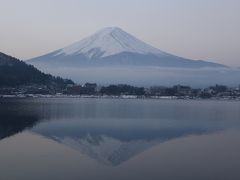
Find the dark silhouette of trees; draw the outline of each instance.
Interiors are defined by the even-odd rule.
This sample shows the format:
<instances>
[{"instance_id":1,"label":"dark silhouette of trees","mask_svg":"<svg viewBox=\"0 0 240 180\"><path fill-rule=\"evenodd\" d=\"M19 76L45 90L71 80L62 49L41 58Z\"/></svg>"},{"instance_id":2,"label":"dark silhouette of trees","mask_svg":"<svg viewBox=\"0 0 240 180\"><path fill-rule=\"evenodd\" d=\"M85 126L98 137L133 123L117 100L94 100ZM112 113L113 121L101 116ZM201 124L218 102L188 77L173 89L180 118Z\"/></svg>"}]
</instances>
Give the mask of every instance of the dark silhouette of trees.
<instances>
[{"instance_id":1,"label":"dark silhouette of trees","mask_svg":"<svg viewBox=\"0 0 240 180\"><path fill-rule=\"evenodd\" d=\"M61 77L55 77L49 74L46 74L40 71L33 66L28 64L13 57L0 53L0 87L14 87L22 85L30 85L34 84L41 85L46 85L52 87L64 88L67 84L74 84L73 81L60 78Z\"/></svg>"}]
</instances>

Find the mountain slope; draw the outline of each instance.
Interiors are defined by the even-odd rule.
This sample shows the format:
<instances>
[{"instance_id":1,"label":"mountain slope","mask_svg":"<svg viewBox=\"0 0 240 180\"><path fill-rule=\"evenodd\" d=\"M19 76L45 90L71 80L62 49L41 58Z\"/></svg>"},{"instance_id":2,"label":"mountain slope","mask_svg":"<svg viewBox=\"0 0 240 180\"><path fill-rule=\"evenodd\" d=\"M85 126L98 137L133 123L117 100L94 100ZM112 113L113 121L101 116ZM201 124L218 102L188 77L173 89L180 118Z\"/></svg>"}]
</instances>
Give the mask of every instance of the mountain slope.
<instances>
[{"instance_id":1,"label":"mountain slope","mask_svg":"<svg viewBox=\"0 0 240 180\"><path fill-rule=\"evenodd\" d=\"M15 58L2 53L0 53L0 87L8 86L13 87L21 85L29 85L33 84L42 85L47 85L55 87L62 87L70 83L70 84L74 83L70 80L66 80L59 77L54 77L49 74L46 74L41 72L31 65L26 64L26 63Z\"/></svg>"},{"instance_id":2,"label":"mountain slope","mask_svg":"<svg viewBox=\"0 0 240 180\"><path fill-rule=\"evenodd\" d=\"M97 67L102 66L151 66L166 67L189 68L216 67L226 67L226 66L219 64L203 61L196 61L179 57L162 51L147 44L131 35L119 28L115 27L108 28L104 28L93 35L71 45L66 47L42 56L29 60L28 63L32 64L39 68L52 66L65 67L72 67L93 66Z\"/></svg>"},{"instance_id":3,"label":"mountain slope","mask_svg":"<svg viewBox=\"0 0 240 180\"><path fill-rule=\"evenodd\" d=\"M150 46L130 35L119 28L113 27L109 27L111 28L105 28L101 30L93 35L69 46L62 49L55 55L59 55L63 54L68 55L79 54L83 54L89 58L101 58L117 54L124 52L129 52L141 54L158 54L159 56L164 55L168 55L159 50Z\"/></svg>"}]
</instances>

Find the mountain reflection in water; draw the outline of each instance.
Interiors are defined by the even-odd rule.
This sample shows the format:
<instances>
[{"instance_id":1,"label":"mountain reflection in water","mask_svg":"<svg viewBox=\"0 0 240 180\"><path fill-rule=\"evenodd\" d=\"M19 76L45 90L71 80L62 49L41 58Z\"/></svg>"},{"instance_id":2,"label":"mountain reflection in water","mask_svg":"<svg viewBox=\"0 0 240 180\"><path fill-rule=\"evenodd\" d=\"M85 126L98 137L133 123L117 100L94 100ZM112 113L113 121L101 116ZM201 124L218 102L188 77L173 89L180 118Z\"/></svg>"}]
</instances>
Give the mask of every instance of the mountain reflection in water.
<instances>
[{"instance_id":1,"label":"mountain reflection in water","mask_svg":"<svg viewBox=\"0 0 240 180\"><path fill-rule=\"evenodd\" d=\"M209 133L229 127L239 127L236 114L231 113L233 119L226 123L223 115L225 106L218 104L212 115L211 102L207 102L209 107L207 108L203 107L198 109L199 101L188 102L181 101L177 102L144 100L140 101L136 100L105 100L83 99L51 99L11 100L4 99L0 105L0 140L12 136L23 131L28 130L41 136L58 142L79 151L84 154L104 164L112 166L116 166L129 159L154 146L167 141L181 137L197 134ZM195 104L195 109L191 106ZM174 110L175 114L171 114Z\"/></svg>"}]
</instances>

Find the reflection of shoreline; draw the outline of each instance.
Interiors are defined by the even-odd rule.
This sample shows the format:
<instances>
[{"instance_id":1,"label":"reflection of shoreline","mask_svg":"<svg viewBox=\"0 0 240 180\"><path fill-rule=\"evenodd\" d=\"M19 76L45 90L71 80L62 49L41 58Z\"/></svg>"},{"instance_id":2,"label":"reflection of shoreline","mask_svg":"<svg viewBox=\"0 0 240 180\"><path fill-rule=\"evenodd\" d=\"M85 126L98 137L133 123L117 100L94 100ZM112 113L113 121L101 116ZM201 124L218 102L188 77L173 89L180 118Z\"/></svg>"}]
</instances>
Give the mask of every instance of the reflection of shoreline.
<instances>
[{"instance_id":1,"label":"reflection of shoreline","mask_svg":"<svg viewBox=\"0 0 240 180\"><path fill-rule=\"evenodd\" d=\"M5 138L9 137L22 132L27 129L30 129L34 127L37 123L39 121L37 117L32 116L16 115L12 115L8 116L1 116L0 125L0 140L4 139Z\"/></svg>"},{"instance_id":2,"label":"reflection of shoreline","mask_svg":"<svg viewBox=\"0 0 240 180\"><path fill-rule=\"evenodd\" d=\"M36 106L29 106L28 104L24 104L24 102L17 101L13 100L8 100L6 99L5 101L1 101L0 108L0 140L14 135L23 132L24 130L33 128L40 120L40 118L39 114L36 110ZM31 107L30 109L28 108Z\"/></svg>"}]
</instances>

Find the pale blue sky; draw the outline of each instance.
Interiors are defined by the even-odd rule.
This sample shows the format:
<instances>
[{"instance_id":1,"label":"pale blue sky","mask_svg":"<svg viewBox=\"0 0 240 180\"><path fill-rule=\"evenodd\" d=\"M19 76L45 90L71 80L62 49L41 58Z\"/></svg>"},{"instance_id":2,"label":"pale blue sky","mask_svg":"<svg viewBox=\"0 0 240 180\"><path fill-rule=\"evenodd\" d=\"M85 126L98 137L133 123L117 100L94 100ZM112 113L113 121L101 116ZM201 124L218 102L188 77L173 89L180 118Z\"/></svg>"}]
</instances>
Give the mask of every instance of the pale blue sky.
<instances>
[{"instance_id":1,"label":"pale blue sky","mask_svg":"<svg viewBox=\"0 0 240 180\"><path fill-rule=\"evenodd\" d=\"M134 35L140 39L164 51L187 58L209 60L233 66L240 66L240 0L0 0L0 51L7 53L22 59L26 59L44 54L70 44L87 36L104 27L113 26L117 26Z\"/></svg>"}]
</instances>

